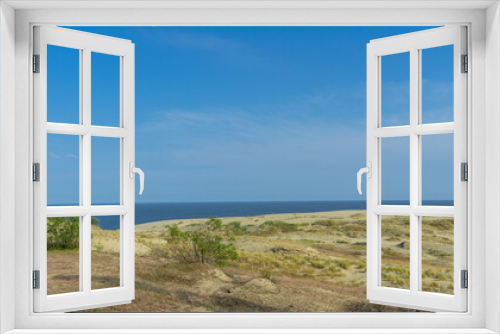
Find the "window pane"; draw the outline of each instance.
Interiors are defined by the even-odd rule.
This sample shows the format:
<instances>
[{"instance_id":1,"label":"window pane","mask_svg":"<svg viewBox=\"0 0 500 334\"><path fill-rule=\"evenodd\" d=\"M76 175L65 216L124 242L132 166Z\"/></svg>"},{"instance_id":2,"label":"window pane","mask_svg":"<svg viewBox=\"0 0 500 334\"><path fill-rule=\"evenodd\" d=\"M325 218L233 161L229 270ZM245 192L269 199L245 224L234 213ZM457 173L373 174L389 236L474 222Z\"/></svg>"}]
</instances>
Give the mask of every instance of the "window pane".
<instances>
[{"instance_id":1,"label":"window pane","mask_svg":"<svg viewBox=\"0 0 500 334\"><path fill-rule=\"evenodd\" d=\"M47 134L47 205L51 206L58 205L79 205L80 170L79 161L79 157L80 137L75 135Z\"/></svg>"},{"instance_id":2,"label":"window pane","mask_svg":"<svg viewBox=\"0 0 500 334\"><path fill-rule=\"evenodd\" d=\"M453 45L449 45L421 50L422 78L421 82L422 88L422 123L454 122L454 61L453 57L454 49Z\"/></svg>"},{"instance_id":3,"label":"window pane","mask_svg":"<svg viewBox=\"0 0 500 334\"><path fill-rule=\"evenodd\" d=\"M425 135L421 137L421 143L422 147L421 151L422 161L422 205L429 205L453 206L454 202L454 134L439 134L437 135Z\"/></svg>"},{"instance_id":4,"label":"window pane","mask_svg":"<svg viewBox=\"0 0 500 334\"><path fill-rule=\"evenodd\" d=\"M410 167L409 162L410 156L409 137L392 137L390 138L381 138L381 177L382 205L409 205L410 191Z\"/></svg>"},{"instance_id":5,"label":"window pane","mask_svg":"<svg viewBox=\"0 0 500 334\"><path fill-rule=\"evenodd\" d=\"M120 57L112 55L102 54L103 53L92 52L92 87L91 91L92 97L92 110L91 121L92 125L120 127Z\"/></svg>"},{"instance_id":6,"label":"window pane","mask_svg":"<svg viewBox=\"0 0 500 334\"><path fill-rule=\"evenodd\" d=\"M80 291L79 275L79 262L80 256L79 251L80 221L80 217L51 217L47 219L47 295L75 292Z\"/></svg>"},{"instance_id":7,"label":"window pane","mask_svg":"<svg viewBox=\"0 0 500 334\"><path fill-rule=\"evenodd\" d=\"M92 137L91 141L92 153L91 163L92 165L91 175L92 181L92 205L107 204L120 204L120 138Z\"/></svg>"},{"instance_id":8,"label":"window pane","mask_svg":"<svg viewBox=\"0 0 500 334\"><path fill-rule=\"evenodd\" d=\"M105 217L92 217L92 254L91 259L92 273L91 286L92 290L99 289L117 287L121 286L120 281L120 248L121 244L120 235L120 216L107 216ZM118 228L114 230L106 230L101 227L101 218L118 225Z\"/></svg>"},{"instance_id":9,"label":"window pane","mask_svg":"<svg viewBox=\"0 0 500 334\"><path fill-rule=\"evenodd\" d=\"M381 286L405 289L410 289L410 220L408 216L381 216L381 257Z\"/></svg>"},{"instance_id":10,"label":"window pane","mask_svg":"<svg viewBox=\"0 0 500 334\"><path fill-rule=\"evenodd\" d=\"M47 122L79 124L80 120L80 87L79 83L80 67L80 50L50 45L47 45Z\"/></svg>"},{"instance_id":11,"label":"window pane","mask_svg":"<svg viewBox=\"0 0 500 334\"><path fill-rule=\"evenodd\" d=\"M409 125L410 121L409 87L410 71L410 56L408 52L398 54L382 56L381 61L381 125L385 127L392 126L396 126Z\"/></svg>"},{"instance_id":12,"label":"window pane","mask_svg":"<svg viewBox=\"0 0 500 334\"><path fill-rule=\"evenodd\" d=\"M454 294L454 219L450 217L421 217L422 243L422 291L450 294Z\"/></svg>"}]
</instances>

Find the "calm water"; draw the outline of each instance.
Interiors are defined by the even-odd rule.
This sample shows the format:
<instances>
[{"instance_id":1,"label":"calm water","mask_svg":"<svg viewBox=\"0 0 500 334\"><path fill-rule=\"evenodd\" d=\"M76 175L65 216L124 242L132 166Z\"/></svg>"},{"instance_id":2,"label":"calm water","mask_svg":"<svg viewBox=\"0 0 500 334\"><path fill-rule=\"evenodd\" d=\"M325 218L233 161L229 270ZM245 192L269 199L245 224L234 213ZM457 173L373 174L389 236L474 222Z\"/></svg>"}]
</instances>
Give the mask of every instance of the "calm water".
<instances>
[{"instance_id":1,"label":"calm water","mask_svg":"<svg viewBox=\"0 0 500 334\"><path fill-rule=\"evenodd\" d=\"M227 217L252 216L268 214L289 213L304 213L343 210L366 210L366 201L307 201L301 202L295 201L293 202L208 202L204 203L200 202L192 203L136 203L135 217L136 225L160 220L204 218L213 217ZM96 218L100 219L100 226L105 229L112 230L119 228L119 216L102 216ZM453 206L453 200L438 200L436 201L424 201L423 205ZM382 204L408 205L408 201L386 201Z\"/></svg>"}]
</instances>

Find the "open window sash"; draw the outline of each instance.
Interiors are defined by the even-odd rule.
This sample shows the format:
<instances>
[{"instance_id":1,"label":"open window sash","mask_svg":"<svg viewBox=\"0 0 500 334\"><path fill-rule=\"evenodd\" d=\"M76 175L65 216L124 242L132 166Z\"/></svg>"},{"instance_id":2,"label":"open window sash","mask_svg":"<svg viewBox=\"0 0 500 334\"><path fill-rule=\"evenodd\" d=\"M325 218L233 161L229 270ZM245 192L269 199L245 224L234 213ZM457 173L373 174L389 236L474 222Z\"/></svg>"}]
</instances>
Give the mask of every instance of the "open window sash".
<instances>
[{"instance_id":1,"label":"open window sash","mask_svg":"<svg viewBox=\"0 0 500 334\"><path fill-rule=\"evenodd\" d=\"M134 189L135 185L132 172L135 151L134 144L134 44L126 40L55 27L36 26L34 30L34 58L33 67L34 111L34 152L33 161L37 166L37 175L33 182L34 200L34 250L33 276L34 280L34 312L65 312L128 303L134 298ZM79 50L79 111L80 119L79 124L47 123L47 70L47 45ZM47 295L47 217L79 217L79 287L76 292ZM79 205L67 206L47 206L47 134L61 134L79 136L79 182L80 186ZM93 126L91 122L91 60L92 52L118 56L120 60L120 125L116 127ZM91 248L92 216L112 216L120 216L120 282L118 287L92 290ZM91 140L94 137L120 138L120 205L92 205L91 193Z\"/></svg>"},{"instance_id":2,"label":"open window sash","mask_svg":"<svg viewBox=\"0 0 500 334\"><path fill-rule=\"evenodd\" d=\"M367 179L367 298L373 303L423 310L463 312L467 310L467 289L462 288L461 271L467 269L467 182L461 181L461 164L467 162L467 83L466 64L462 64L463 56L467 54L466 35L466 27L453 26L433 29L370 41L367 48L367 165L371 167L371 177ZM454 107L454 122L448 123L421 124L421 65L422 49L453 45ZM430 216L454 217L454 226L453 295L422 291L422 249L421 218ZM453 181L454 189L454 206L430 206L422 205L421 187L421 135L454 133ZM381 58L386 55L396 54L409 51L410 59L410 122L409 126L381 127L381 76L383 71ZM410 279L409 290L382 286L382 236L381 219L382 215L400 215L409 216L410 228ZM382 205L381 194L381 140L388 137L409 137L410 147L410 205Z\"/></svg>"}]
</instances>

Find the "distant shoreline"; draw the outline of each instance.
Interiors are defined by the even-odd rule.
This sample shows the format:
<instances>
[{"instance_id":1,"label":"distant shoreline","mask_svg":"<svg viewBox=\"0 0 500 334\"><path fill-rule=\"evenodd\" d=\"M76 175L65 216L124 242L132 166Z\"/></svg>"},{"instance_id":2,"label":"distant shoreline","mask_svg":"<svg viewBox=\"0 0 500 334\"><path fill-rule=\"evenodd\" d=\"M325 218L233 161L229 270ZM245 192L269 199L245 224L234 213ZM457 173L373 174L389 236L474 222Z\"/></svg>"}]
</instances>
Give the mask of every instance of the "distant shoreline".
<instances>
[{"instance_id":1,"label":"distant shoreline","mask_svg":"<svg viewBox=\"0 0 500 334\"><path fill-rule=\"evenodd\" d=\"M276 214L281 214L327 212L351 210L366 210L366 202L363 200L345 200L341 201L290 201L248 202L212 202L172 203L137 203L135 206L135 225L139 225L161 221L173 220L200 219L206 219L210 217L243 217ZM119 216L98 216L101 228L108 230L115 230L119 228L120 224ZM434 201L424 201L424 205L452 206L454 201L446 200L436 200ZM404 201L388 201L384 204L402 205L409 204Z\"/></svg>"},{"instance_id":2,"label":"distant shoreline","mask_svg":"<svg viewBox=\"0 0 500 334\"><path fill-rule=\"evenodd\" d=\"M259 224L268 220L281 221L294 220L294 222L307 222L310 220L316 220L337 218L339 219L348 218L355 214L365 214L367 210L337 210L333 211L300 213L287 213L271 214L250 216L228 217L220 217L224 225L233 222L240 222L242 226L253 224ZM167 225L183 224L184 226L192 224L198 224L206 222L210 217L205 218L183 219L178 219L164 220L136 225L135 226L136 232L160 231L165 230Z\"/></svg>"}]
</instances>

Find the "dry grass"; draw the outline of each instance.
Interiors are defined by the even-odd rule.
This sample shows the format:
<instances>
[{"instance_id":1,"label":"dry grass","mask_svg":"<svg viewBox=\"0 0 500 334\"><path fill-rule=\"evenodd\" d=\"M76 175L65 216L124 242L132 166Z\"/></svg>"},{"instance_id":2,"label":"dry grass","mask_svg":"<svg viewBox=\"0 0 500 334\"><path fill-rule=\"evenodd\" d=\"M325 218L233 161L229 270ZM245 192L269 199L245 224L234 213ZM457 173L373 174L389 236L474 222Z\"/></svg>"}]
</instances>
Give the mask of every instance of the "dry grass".
<instances>
[{"instance_id":1,"label":"dry grass","mask_svg":"<svg viewBox=\"0 0 500 334\"><path fill-rule=\"evenodd\" d=\"M90 312L373 312L414 311L371 304L366 299L366 220L364 214L355 212L348 216L304 214L284 219L268 219L259 216L244 225L237 219L225 222L233 227L240 258L223 269L206 265L175 262L170 255L169 245L164 242L164 229L136 232L136 299L130 304L97 309ZM422 220L423 258L423 290L444 293L453 293L453 219L428 217ZM409 217L384 217L382 225L383 239L383 285L402 288L409 288ZM116 251L116 241L120 239L117 231L104 231L97 228L93 229L92 248L92 289L119 286L119 255ZM49 293L58 293L78 291L78 251L49 251L48 255ZM193 222L187 221L180 224L181 228L193 228ZM319 216L312 220L311 215Z\"/></svg>"},{"instance_id":2,"label":"dry grass","mask_svg":"<svg viewBox=\"0 0 500 334\"><path fill-rule=\"evenodd\" d=\"M68 250L64 251L55 250L53 251L48 251L47 256L47 292L49 295L63 293L75 292L79 291L79 251Z\"/></svg>"}]
</instances>

